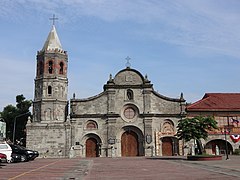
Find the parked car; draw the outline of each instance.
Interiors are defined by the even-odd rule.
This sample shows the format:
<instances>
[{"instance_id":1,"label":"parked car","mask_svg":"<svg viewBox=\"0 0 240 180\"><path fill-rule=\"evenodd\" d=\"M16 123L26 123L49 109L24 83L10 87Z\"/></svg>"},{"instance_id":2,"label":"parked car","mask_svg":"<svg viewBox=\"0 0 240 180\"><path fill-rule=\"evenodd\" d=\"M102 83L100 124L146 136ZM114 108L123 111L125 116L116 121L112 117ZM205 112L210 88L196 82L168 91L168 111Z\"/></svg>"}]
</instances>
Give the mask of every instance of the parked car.
<instances>
[{"instance_id":1,"label":"parked car","mask_svg":"<svg viewBox=\"0 0 240 180\"><path fill-rule=\"evenodd\" d=\"M22 160L22 159L21 155L13 153L12 152L11 158L12 156L12 162L15 162L13 163L17 162L21 162Z\"/></svg>"},{"instance_id":2,"label":"parked car","mask_svg":"<svg viewBox=\"0 0 240 180\"><path fill-rule=\"evenodd\" d=\"M34 155L32 159L30 160L33 160L39 156L39 152L37 151L33 151Z\"/></svg>"},{"instance_id":3,"label":"parked car","mask_svg":"<svg viewBox=\"0 0 240 180\"><path fill-rule=\"evenodd\" d=\"M0 162L7 162L7 156L5 154L1 153L0 154Z\"/></svg>"},{"instance_id":4,"label":"parked car","mask_svg":"<svg viewBox=\"0 0 240 180\"><path fill-rule=\"evenodd\" d=\"M1 143L0 144L0 153L5 154L7 157L7 162L10 163L12 162L12 156L11 158L12 153L12 149L10 145L5 142Z\"/></svg>"},{"instance_id":5,"label":"parked car","mask_svg":"<svg viewBox=\"0 0 240 180\"><path fill-rule=\"evenodd\" d=\"M38 151L30 150L22 146L18 145L17 144L18 147L25 150L33 153L33 156L28 160L33 160L37 157L39 156L39 152Z\"/></svg>"},{"instance_id":6,"label":"parked car","mask_svg":"<svg viewBox=\"0 0 240 180\"><path fill-rule=\"evenodd\" d=\"M21 161L23 162L28 161L33 159L34 157L35 156L33 151L31 150L26 149L18 145L10 144L9 144L12 149L12 151L13 153L21 155Z\"/></svg>"}]
</instances>

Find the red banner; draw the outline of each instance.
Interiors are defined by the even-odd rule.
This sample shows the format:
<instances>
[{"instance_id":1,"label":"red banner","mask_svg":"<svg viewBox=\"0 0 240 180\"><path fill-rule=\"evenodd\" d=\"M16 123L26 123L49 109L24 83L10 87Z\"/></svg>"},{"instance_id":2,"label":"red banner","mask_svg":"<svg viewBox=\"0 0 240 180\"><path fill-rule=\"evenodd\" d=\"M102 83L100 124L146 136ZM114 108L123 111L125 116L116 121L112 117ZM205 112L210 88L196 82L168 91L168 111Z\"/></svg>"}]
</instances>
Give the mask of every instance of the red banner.
<instances>
[{"instance_id":1,"label":"red banner","mask_svg":"<svg viewBox=\"0 0 240 180\"><path fill-rule=\"evenodd\" d=\"M230 137L234 143L237 143L240 139L240 135L230 135Z\"/></svg>"}]
</instances>

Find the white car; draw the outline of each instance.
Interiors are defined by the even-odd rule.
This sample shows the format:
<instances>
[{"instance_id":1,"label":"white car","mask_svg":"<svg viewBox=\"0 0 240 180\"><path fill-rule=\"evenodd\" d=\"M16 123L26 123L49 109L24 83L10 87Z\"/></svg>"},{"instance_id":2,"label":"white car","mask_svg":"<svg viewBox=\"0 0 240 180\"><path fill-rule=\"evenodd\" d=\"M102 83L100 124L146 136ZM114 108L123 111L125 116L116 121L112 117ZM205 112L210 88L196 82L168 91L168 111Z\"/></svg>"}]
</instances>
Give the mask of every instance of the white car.
<instances>
[{"instance_id":1,"label":"white car","mask_svg":"<svg viewBox=\"0 0 240 180\"><path fill-rule=\"evenodd\" d=\"M12 148L9 146L10 145L5 142L1 143L0 144L0 153L5 154L7 157L7 162L10 163L12 162L12 156L11 158L12 152Z\"/></svg>"}]
</instances>

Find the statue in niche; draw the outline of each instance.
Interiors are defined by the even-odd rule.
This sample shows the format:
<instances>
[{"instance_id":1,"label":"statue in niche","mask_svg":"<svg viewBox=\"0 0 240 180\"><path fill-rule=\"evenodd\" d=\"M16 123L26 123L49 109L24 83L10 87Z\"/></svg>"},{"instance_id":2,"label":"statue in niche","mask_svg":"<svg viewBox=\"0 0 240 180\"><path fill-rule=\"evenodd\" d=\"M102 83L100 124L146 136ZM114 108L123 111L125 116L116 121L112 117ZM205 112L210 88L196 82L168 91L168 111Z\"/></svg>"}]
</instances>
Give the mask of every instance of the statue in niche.
<instances>
[{"instance_id":1,"label":"statue in niche","mask_svg":"<svg viewBox=\"0 0 240 180\"><path fill-rule=\"evenodd\" d=\"M133 100L133 91L129 89L128 91L127 89L127 99L129 100Z\"/></svg>"}]
</instances>

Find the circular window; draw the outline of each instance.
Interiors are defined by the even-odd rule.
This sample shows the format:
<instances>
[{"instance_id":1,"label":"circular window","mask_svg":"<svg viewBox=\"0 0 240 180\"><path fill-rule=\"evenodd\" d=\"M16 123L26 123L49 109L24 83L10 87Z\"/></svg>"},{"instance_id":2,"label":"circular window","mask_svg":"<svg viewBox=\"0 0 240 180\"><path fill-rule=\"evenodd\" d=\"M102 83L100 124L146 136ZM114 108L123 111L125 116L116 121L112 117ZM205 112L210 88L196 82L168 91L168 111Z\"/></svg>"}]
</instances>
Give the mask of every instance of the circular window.
<instances>
[{"instance_id":1,"label":"circular window","mask_svg":"<svg viewBox=\"0 0 240 180\"><path fill-rule=\"evenodd\" d=\"M128 123L131 122L135 122L133 121L137 120L139 112L137 107L135 105L131 104L126 104L121 110L121 114L122 120Z\"/></svg>"},{"instance_id":2,"label":"circular window","mask_svg":"<svg viewBox=\"0 0 240 180\"><path fill-rule=\"evenodd\" d=\"M125 118L129 119L133 119L134 118L136 113L135 114L135 110L131 107L129 107L124 110L124 114Z\"/></svg>"}]
</instances>

